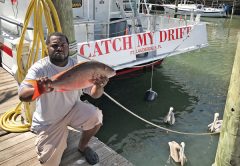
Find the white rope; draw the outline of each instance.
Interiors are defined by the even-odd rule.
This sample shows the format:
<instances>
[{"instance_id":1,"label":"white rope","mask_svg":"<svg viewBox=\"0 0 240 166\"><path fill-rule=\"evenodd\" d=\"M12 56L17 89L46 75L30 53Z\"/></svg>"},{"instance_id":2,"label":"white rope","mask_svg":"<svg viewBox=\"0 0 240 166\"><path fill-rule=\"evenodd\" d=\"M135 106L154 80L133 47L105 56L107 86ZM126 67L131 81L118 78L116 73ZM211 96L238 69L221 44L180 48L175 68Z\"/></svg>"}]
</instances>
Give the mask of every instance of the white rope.
<instances>
[{"instance_id":1,"label":"white rope","mask_svg":"<svg viewBox=\"0 0 240 166\"><path fill-rule=\"evenodd\" d=\"M151 80L151 89L152 91L153 78L153 73L154 65L152 65Z\"/></svg>"},{"instance_id":2,"label":"white rope","mask_svg":"<svg viewBox=\"0 0 240 166\"><path fill-rule=\"evenodd\" d=\"M186 132L182 132L169 129L163 127L153 123L143 118L132 112L128 109L122 105L110 96L105 92L103 94L111 100L116 104L122 108L126 111L134 116L139 119L153 126L166 131L169 132L180 134L187 135L199 135L197 136L206 135L214 135L219 133L200 133Z\"/></svg>"}]
</instances>

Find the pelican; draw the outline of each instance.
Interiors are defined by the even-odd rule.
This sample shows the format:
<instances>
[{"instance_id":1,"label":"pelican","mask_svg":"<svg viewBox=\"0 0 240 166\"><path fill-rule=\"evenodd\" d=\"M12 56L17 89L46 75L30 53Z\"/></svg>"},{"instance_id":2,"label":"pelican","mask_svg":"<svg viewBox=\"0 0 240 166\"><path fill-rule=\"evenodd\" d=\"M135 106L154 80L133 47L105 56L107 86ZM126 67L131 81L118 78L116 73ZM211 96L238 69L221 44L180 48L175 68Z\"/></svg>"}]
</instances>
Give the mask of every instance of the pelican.
<instances>
[{"instance_id":1,"label":"pelican","mask_svg":"<svg viewBox=\"0 0 240 166\"><path fill-rule=\"evenodd\" d=\"M215 113L214 116L214 120L210 125L209 123L208 127L210 131L210 132L215 133L219 133L221 129L222 124L222 120L220 120L218 119L219 115L219 113Z\"/></svg>"},{"instance_id":2,"label":"pelican","mask_svg":"<svg viewBox=\"0 0 240 166\"><path fill-rule=\"evenodd\" d=\"M166 123L170 125L173 125L175 122L175 117L173 112L174 108L172 107L171 106L168 113L164 118L164 123Z\"/></svg>"},{"instance_id":3,"label":"pelican","mask_svg":"<svg viewBox=\"0 0 240 166\"><path fill-rule=\"evenodd\" d=\"M177 142L173 141L170 141L172 142L168 142L170 149L170 155L174 161L180 163L181 165L182 166L187 162L187 159L184 152L185 144L184 142L181 142L180 146Z\"/></svg>"}]
</instances>

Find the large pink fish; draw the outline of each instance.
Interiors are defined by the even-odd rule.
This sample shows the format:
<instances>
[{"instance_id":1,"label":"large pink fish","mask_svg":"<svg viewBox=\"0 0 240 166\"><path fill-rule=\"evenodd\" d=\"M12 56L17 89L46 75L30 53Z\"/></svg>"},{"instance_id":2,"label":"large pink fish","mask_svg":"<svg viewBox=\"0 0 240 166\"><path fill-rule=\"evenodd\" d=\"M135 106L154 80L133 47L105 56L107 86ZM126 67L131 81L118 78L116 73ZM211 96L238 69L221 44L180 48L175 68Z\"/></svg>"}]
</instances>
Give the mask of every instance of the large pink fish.
<instances>
[{"instance_id":1,"label":"large pink fish","mask_svg":"<svg viewBox=\"0 0 240 166\"><path fill-rule=\"evenodd\" d=\"M69 91L86 88L92 86L94 80L99 78L100 77L108 77L108 78L112 77L116 74L115 70L105 64L102 63L97 61L87 61L78 64L72 67L67 70L62 72L55 75L50 78L52 81L52 89L53 87L55 91ZM37 97L41 95L41 93L38 87L37 82L36 80L27 80L25 81L29 83L35 88L34 93L32 98L33 100L37 98Z\"/></svg>"}]
</instances>

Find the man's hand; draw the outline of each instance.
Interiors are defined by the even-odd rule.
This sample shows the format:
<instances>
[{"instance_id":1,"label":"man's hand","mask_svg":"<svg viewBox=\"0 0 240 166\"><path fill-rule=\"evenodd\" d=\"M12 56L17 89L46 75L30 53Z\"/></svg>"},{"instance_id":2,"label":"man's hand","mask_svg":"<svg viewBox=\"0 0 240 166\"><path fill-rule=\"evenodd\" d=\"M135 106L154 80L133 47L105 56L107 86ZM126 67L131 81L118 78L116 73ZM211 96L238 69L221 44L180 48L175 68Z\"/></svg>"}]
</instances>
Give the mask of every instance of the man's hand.
<instances>
[{"instance_id":1,"label":"man's hand","mask_svg":"<svg viewBox=\"0 0 240 166\"><path fill-rule=\"evenodd\" d=\"M37 88L39 89L39 93L47 93L52 91L53 90L52 85L52 81L47 77L41 77L43 78L38 78L36 81L37 83ZM36 87L33 86L36 86L36 85L32 85L31 87L27 86L23 87L19 93L19 99L22 101L29 102L33 100L32 98L34 94L35 90Z\"/></svg>"},{"instance_id":2,"label":"man's hand","mask_svg":"<svg viewBox=\"0 0 240 166\"><path fill-rule=\"evenodd\" d=\"M91 96L94 98L100 98L98 97L102 96L103 92L104 92L104 88L108 82L109 80L109 78L105 76L100 76L96 78L95 78L92 80L94 85L93 86L91 90Z\"/></svg>"},{"instance_id":3,"label":"man's hand","mask_svg":"<svg viewBox=\"0 0 240 166\"><path fill-rule=\"evenodd\" d=\"M109 80L109 78L105 76L101 76L97 78L96 77L93 81L93 83L97 88L101 88L105 87Z\"/></svg>"},{"instance_id":4,"label":"man's hand","mask_svg":"<svg viewBox=\"0 0 240 166\"><path fill-rule=\"evenodd\" d=\"M37 79L37 83L39 90L40 93L47 93L53 91L52 85L52 81L47 77L42 77Z\"/></svg>"}]
</instances>

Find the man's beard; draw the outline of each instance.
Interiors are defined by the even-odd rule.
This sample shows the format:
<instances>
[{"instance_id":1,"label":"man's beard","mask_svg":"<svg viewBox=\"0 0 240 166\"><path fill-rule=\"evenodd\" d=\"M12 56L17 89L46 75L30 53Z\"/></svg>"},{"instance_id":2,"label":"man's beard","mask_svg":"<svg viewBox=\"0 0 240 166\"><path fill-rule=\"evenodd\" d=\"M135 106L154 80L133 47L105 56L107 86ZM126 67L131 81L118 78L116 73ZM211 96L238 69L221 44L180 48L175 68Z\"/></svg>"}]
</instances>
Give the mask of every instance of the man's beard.
<instances>
[{"instance_id":1,"label":"man's beard","mask_svg":"<svg viewBox=\"0 0 240 166\"><path fill-rule=\"evenodd\" d=\"M55 53L53 54L55 55L50 56L50 57L53 63L54 62L65 62L68 58L69 55L65 55L63 53L57 53L59 52ZM63 55L57 55L59 54L63 54Z\"/></svg>"},{"instance_id":2,"label":"man's beard","mask_svg":"<svg viewBox=\"0 0 240 166\"><path fill-rule=\"evenodd\" d=\"M66 57L62 59L60 58L52 58L51 60L54 62L65 62L68 58L68 56L66 56Z\"/></svg>"}]
</instances>

